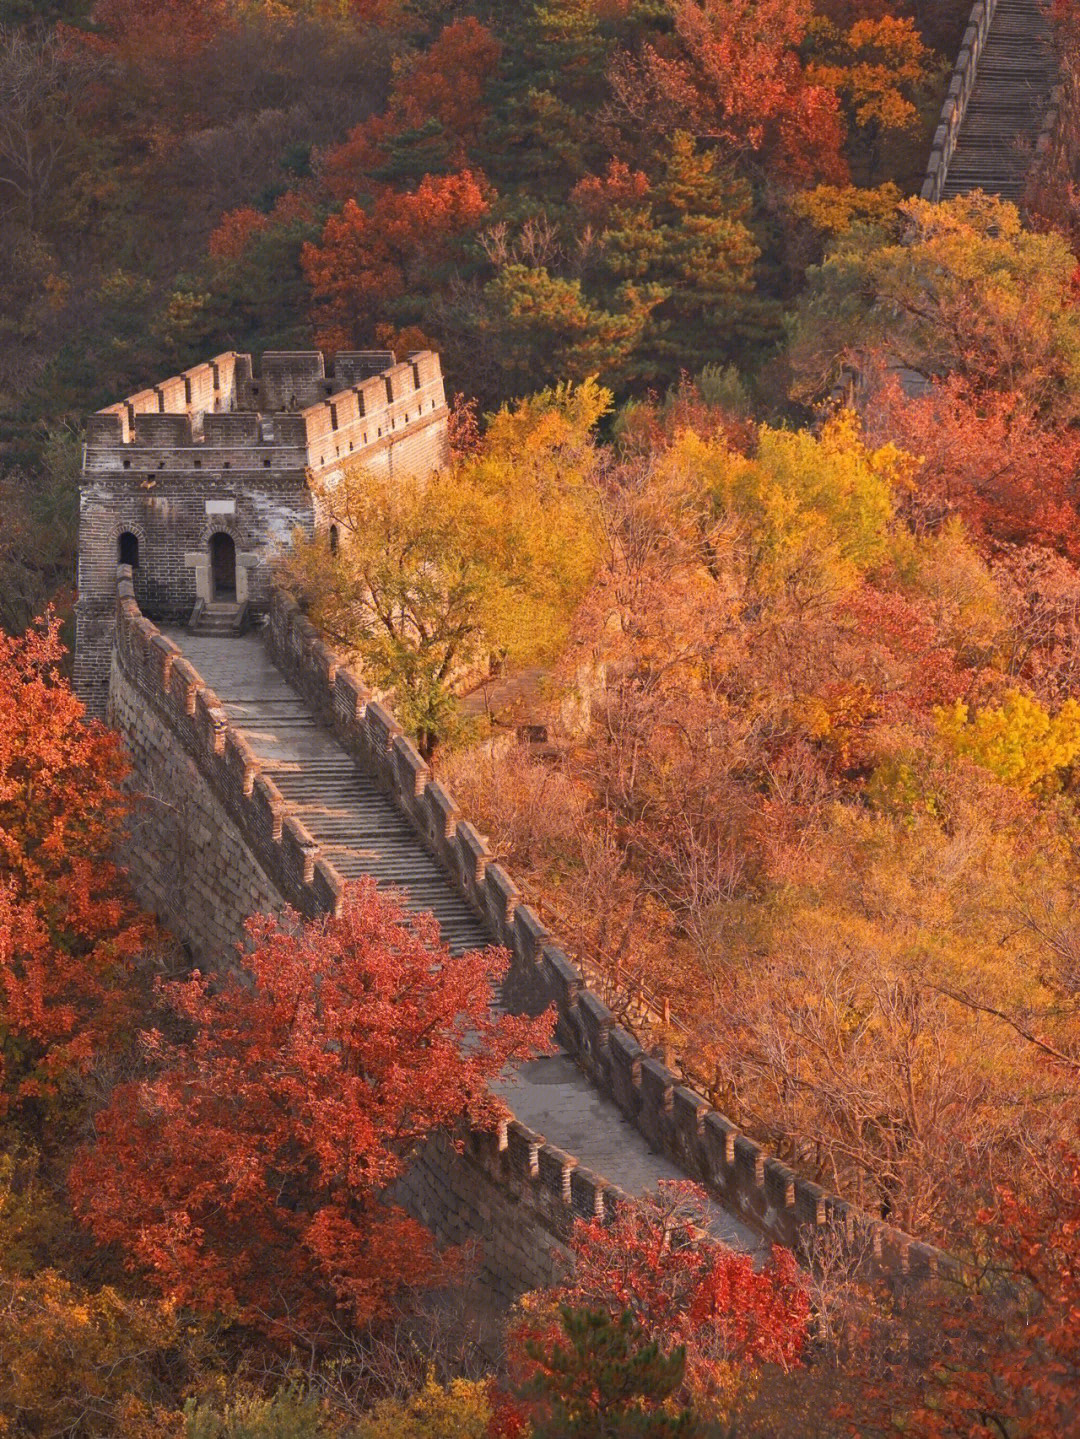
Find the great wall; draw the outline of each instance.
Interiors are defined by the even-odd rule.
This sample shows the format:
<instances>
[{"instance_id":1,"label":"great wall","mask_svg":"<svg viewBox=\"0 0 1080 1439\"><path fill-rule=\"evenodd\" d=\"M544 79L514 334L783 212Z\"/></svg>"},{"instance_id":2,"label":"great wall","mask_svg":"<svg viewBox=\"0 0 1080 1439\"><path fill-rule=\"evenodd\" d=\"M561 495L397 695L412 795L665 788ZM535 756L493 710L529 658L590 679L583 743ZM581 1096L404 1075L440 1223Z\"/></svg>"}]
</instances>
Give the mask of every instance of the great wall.
<instances>
[{"instance_id":1,"label":"great wall","mask_svg":"<svg viewBox=\"0 0 1080 1439\"><path fill-rule=\"evenodd\" d=\"M438 357L424 351L397 365L386 351L339 354L329 377L318 353L264 355L258 376L247 355L227 353L96 414L87 423L80 532L76 685L90 712L106 717L125 737L141 797L130 854L136 890L203 964L221 963L241 938L246 915L291 906L309 917L335 912L347 881L363 874L407 892L410 906L433 910L453 953L490 942L506 947L512 960L500 1003L527 1011L554 1002L560 1052L526 1067L503 1089L514 1116L493 1133L470 1133L459 1151L444 1136L430 1142L400 1187L401 1200L445 1242L477 1239L480 1271L488 1290L502 1301L555 1277L574 1218L607 1216L661 1179L685 1176L703 1183L713 1200L716 1233L751 1253L774 1240L809 1256L821 1236L838 1231L866 1261L893 1276L924 1277L951 1265L949 1258L829 1194L762 1150L637 1042L593 992L389 713L327 646L293 601L273 588L271 561L296 527L336 543L331 494L343 463L357 460L386 474L425 471L445 459L447 411ZM995 83L978 73L998 41L1021 34L1042 45L1035 0L977 0L937 135L924 195L932 200L966 187L967 157L983 143ZM1052 75L1043 61L1024 81L1024 124L1037 131L1047 123ZM1003 193L1014 181L1012 155L997 167Z\"/></svg>"},{"instance_id":2,"label":"great wall","mask_svg":"<svg viewBox=\"0 0 1080 1439\"><path fill-rule=\"evenodd\" d=\"M1018 203L1023 197L1032 160L1046 142L1054 111L1054 56L1043 0L975 0L933 139L922 198L936 202L977 188Z\"/></svg>"}]
</instances>

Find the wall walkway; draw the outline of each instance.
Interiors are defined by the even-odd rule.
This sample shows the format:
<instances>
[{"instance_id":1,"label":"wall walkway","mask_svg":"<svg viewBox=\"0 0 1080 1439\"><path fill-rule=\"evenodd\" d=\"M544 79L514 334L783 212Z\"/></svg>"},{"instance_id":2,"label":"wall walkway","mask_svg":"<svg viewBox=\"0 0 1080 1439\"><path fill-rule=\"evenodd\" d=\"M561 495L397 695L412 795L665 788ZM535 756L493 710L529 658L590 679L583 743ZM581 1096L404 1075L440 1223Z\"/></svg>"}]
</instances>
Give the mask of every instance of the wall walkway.
<instances>
[{"instance_id":1,"label":"wall walkway","mask_svg":"<svg viewBox=\"0 0 1080 1439\"><path fill-rule=\"evenodd\" d=\"M1017 203L1022 200L1033 160L1051 106L1055 75L1055 57L1043 0L976 0L935 136L923 197L934 201L979 189Z\"/></svg>"},{"instance_id":2,"label":"wall walkway","mask_svg":"<svg viewBox=\"0 0 1080 1439\"><path fill-rule=\"evenodd\" d=\"M346 880L370 874L381 887L406 887L406 902L412 910L430 910L438 921L445 941L455 953L491 943L484 925L419 842L411 826L371 776L360 771L349 754L318 724L305 699L283 678L259 637L197 637L166 630L217 696L232 726L249 743L263 774L275 784L298 819L320 845L324 856ZM518 1121L543 1134L546 1140L630 1195L653 1189L660 1180L686 1177L669 1161L655 1153L610 1099L597 1092L565 1052L524 1065L502 1090ZM761 1236L735 1217L718 1208L715 1232L736 1249L761 1249Z\"/></svg>"}]
</instances>

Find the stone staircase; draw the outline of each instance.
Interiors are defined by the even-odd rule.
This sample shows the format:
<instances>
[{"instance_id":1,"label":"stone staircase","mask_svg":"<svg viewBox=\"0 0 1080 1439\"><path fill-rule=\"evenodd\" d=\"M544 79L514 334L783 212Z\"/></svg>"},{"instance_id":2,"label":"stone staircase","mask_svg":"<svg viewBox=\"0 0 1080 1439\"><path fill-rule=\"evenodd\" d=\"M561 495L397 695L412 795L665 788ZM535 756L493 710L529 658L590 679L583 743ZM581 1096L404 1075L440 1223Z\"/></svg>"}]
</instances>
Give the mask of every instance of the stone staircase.
<instances>
[{"instance_id":1,"label":"stone staircase","mask_svg":"<svg viewBox=\"0 0 1080 1439\"><path fill-rule=\"evenodd\" d=\"M252 634L235 637L165 630L221 701L231 725L242 734L268 777L344 879L370 874L381 887L401 890L409 909L434 913L448 947L456 954L491 943L485 926L425 848L404 815L319 722L304 699L275 666L259 636ZM626 1193L641 1194L665 1179L685 1179L685 1172L655 1151L612 1101L597 1089L564 1051L520 1067L498 1087L517 1119ZM761 1254L766 1247L760 1235L729 1210L717 1204L712 1227L720 1239L741 1251ZM501 1002L511 1009L514 1002L506 995Z\"/></svg>"},{"instance_id":2,"label":"stone staircase","mask_svg":"<svg viewBox=\"0 0 1080 1439\"><path fill-rule=\"evenodd\" d=\"M1055 76L1055 61L1048 23L1043 11L1043 0L998 0L978 65L975 82L942 187L942 199L979 189L1018 203L1023 197L1036 146L1051 100Z\"/></svg>"},{"instance_id":3,"label":"stone staircase","mask_svg":"<svg viewBox=\"0 0 1080 1439\"><path fill-rule=\"evenodd\" d=\"M196 603L186 629L190 635L209 637L226 637L240 634L244 628L247 617L247 605L228 601L200 601Z\"/></svg>"}]
</instances>

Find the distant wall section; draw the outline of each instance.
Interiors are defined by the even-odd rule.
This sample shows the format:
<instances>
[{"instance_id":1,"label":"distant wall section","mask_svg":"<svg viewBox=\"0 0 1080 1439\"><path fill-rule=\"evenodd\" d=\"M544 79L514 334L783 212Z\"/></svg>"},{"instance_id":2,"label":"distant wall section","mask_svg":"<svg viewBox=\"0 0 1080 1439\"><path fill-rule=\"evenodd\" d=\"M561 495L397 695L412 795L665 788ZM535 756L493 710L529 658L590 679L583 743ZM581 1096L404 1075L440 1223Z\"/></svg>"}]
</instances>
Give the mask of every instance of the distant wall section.
<instances>
[{"instance_id":1,"label":"distant wall section","mask_svg":"<svg viewBox=\"0 0 1080 1439\"><path fill-rule=\"evenodd\" d=\"M934 134L927 172L921 192L921 199L937 202L942 196L949 167L956 149L960 131L977 78L979 62L986 44L999 0L975 0L943 105L939 122Z\"/></svg>"}]
</instances>

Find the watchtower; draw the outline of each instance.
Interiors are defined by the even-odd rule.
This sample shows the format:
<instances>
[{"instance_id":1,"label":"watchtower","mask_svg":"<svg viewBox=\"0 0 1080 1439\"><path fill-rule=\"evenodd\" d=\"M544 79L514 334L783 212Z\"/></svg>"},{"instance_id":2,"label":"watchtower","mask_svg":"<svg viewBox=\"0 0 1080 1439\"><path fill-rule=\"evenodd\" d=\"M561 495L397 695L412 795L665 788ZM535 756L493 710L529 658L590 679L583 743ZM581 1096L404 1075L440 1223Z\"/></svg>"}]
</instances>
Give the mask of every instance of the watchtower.
<instances>
[{"instance_id":1,"label":"watchtower","mask_svg":"<svg viewBox=\"0 0 1080 1439\"><path fill-rule=\"evenodd\" d=\"M117 562L132 564L138 603L146 617L203 630L236 630L267 610L271 564L298 528L310 536L324 532L330 545L336 541L330 498L345 466L354 461L384 475L428 473L447 459L447 410L439 357L424 350L398 364L390 351L339 352L327 371L321 352L265 352L257 375L250 355L228 352L96 413L87 422L80 500L75 687L92 715L104 715L115 620Z\"/></svg>"}]
</instances>

